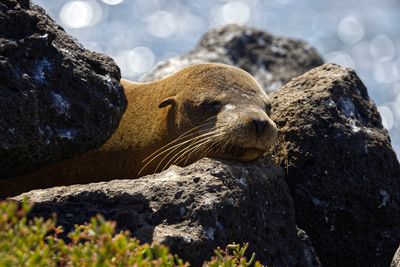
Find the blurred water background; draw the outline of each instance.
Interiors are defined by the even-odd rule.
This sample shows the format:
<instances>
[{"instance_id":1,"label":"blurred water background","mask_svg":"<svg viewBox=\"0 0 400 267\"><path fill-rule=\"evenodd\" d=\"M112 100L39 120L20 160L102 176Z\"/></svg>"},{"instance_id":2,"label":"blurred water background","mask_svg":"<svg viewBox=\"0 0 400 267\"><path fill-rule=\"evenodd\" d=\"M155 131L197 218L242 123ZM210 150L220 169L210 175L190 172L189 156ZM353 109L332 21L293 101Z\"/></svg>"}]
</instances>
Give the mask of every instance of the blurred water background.
<instances>
[{"instance_id":1,"label":"blurred water background","mask_svg":"<svg viewBox=\"0 0 400 267\"><path fill-rule=\"evenodd\" d=\"M130 0L32 0L40 5L70 34L78 39L86 48L109 55L114 58L121 69L123 78L135 80L153 68L154 64L164 59L178 55L193 49L200 38L209 28L229 23L245 24L259 28L274 34L305 40L317 49L327 62L332 62L355 69L367 87L370 95L377 105L385 127L389 130L393 146L399 158L400 152L400 0L246 0Z\"/></svg>"}]
</instances>

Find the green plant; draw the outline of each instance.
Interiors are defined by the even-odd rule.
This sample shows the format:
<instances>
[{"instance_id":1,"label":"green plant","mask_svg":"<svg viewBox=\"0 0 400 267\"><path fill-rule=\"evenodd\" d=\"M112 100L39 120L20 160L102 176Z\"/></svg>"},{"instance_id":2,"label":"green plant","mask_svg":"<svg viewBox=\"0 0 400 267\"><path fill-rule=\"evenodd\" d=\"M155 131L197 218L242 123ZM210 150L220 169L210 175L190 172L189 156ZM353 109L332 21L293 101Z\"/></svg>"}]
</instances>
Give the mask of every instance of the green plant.
<instances>
[{"instance_id":1,"label":"green plant","mask_svg":"<svg viewBox=\"0 0 400 267\"><path fill-rule=\"evenodd\" d=\"M249 261L245 256L246 251L249 245L250 244L246 243L242 246L234 243L227 246L224 250L219 247L215 250L215 256L209 262L205 263L205 266L210 267L216 267L220 266L229 267L234 267L238 266L242 267L246 267L250 266L254 264L255 267L260 267L264 266L259 263L260 262L255 261L255 253L253 253Z\"/></svg>"},{"instance_id":2,"label":"green plant","mask_svg":"<svg viewBox=\"0 0 400 267\"><path fill-rule=\"evenodd\" d=\"M83 225L76 225L74 230L68 234L69 242L64 241L59 235L64 231L61 227L57 226L54 218L50 219L36 218L28 220L26 216L32 206L25 201L20 204L9 201L2 201L0 205L0 267L7 266L81 266L85 267L98 266L133 266L137 267L158 266L162 267L179 266L189 266L189 263L185 262L177 256L172 255L166 246L155 244L141 244L127 232L115 233L116 223L104 220L100 215L91 219L90 223ZM248 262L244 256L248 245L241 246L234 244L228 246L224 251L219 248L215 251L216 256L209 262L205 262L203 266L249 266L254 260L254 254ZM262 266L256 262L255 266Z\"/></svg>"}]
</instances>

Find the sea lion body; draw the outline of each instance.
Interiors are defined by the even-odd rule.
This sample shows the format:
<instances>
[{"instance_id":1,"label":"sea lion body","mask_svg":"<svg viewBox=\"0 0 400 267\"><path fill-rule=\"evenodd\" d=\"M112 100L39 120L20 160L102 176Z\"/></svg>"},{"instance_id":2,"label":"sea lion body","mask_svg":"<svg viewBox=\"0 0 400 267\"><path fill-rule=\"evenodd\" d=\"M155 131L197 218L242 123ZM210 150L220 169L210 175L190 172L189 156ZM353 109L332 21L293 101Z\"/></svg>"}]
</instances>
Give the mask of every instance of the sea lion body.
<instances>
[{"instance_id":1,"label":"sea lion body","mask_svg":"<svg viewBox=\"0 0 400 267\"><path fill-rule=\"evenodd\" d=\"M0 195L12 195L36 188L44 188L59 185L79 184L117 179L135 178L151 173L162 171L172 164L187 165L204 156L249 161L261 156L275 141L277 133L276 127L269 117L270 105L269 98L251 75L241 69L221 64L209 63L190 66L161 80L147 83L136 83L125 80L121 81L128 101L128 105L117 129L108 141L99 148L75 157L38 170L23 176L0 181Z\"/></svg>"}]
</instances>

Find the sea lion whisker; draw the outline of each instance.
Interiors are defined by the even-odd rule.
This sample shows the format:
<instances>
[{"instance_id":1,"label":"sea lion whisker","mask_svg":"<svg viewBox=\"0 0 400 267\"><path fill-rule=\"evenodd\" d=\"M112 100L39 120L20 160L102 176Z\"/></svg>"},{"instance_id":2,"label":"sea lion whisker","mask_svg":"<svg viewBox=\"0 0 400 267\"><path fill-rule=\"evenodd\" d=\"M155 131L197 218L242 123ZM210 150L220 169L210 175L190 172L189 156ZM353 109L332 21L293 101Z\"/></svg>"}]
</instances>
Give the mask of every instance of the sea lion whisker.
<instances>
[{"instance_id":1,"label":"sea lion whisker","mask_svg":"<svg viewBox=\"0 0 400 267\"><path fill-rule=\"evenodd\" d=\"M205 130L201 130L197 132L190 134L186 135L184 138L180 138L180 140L175 139L175 140L169 143L161 149L158 150L157 153L154 153L142 161L144 163L145 161L152 160L153 157L157 157L175 148L175 146L179 146L199 137L200 135L207 134L211 134L209 129ZM190 139L185 139L185 138L189 138Z\"/></svg>"},{"instance_id":2,"label":"sea lion whisker","mask_svg":"<svg viewBox=\"0 0 400 267\"><path fill-rule=\"evenodd\" d=\"M179 160L183 159L187 153L192 153L191 151L195 150L197 148L202 148L200 147L214 140L212 138L222 135L222 133L216 133L215 135L211 136L209 136L200 140L195 141L195 142L190 144L189 146L185 148L179 153L178 153L172 157L168 163L164 166L164 168L168 166L170 163L173 164L179 162ZM187 160L186 160L184 164L186 164Z\"/></svg>"},{"instance_id":3,"label":"sea lion whisker","mask_svg":"<svg viewBox=\"0 0 400 267\"><path fill-rule=\"evenodd\" d=\"M190 156L199 151L204 147L207 147L207 144L211 142L212 142L214 141L210 139L204 142L199 144L192 149L190 150L192 151L187 151L187 155L185 160L183 164L186 165L187 161L189 160Z\"/></svg>"},{"instance_id":4,"label":"sea lion whisker","mask_svg":"<svg viewBox=\"0 0 400 267\"><path fill-rule=\"evenodd\" d=\"M206 121L208 121L217 117L217 115L213 116L211 116L211 117L205 120Z\"/></svg>"},{"instance_id":5,"label":"sea lion whisker","mask_svg":"<svg viewBox=\"0 0 400 267\"><path fill-rule=\"evenodd\" d=\"M222 148L222 151L220 152L225 153L223 152L228 151L232 149L236 141L236 138L234 137L230 137L232 138L228 139Z\"/></svg>"},{"instance_id":6,"label":"sea lion whisker","mask_svg":"<svg viewBox=\"0 0 400 267\"><path fill-rule=\"evenodd\" d=\"M186 154L189 153L194 150L200 146L200 147L205 144L203 143L208 141L207 139L203 140L199 140L200 143L197 143L189 146L179 153L178 153L175 155L164 165L163 170L169 166L173 164L178 163L184 160ZM185 166L186 162L186 160L184 164Z\"/></svg>"},{"instance_id":7,"label":"sea lion whisker","mask_svg":"<svg viewBox=\"0 0 400 267\"><path fill-rule=\"evenodd\" d=\"M200 147L209 141L211 137L200 141L205 141L199 144L192 144L191 146L187 147L182 151L174 156L171 160L173 160L174 161L170 164L177 164L181 162L184 158L185 156L189 151L190 150L196 149L198 146Z\"/></svg>"},{"instance_id":8,"label":"sea lion whisker","mask_svg":"<svg viewBox=\"0 0 400 267\"><path fill-rule=\"evenodd\" d=\"M171 150L171 149L174 150L175 148L188 143L194 141L199 138L206 137L207 137L216 133L217 132L213 131L211 132L203 133L203 134L195 136L189 139L185 140L166 149L160 153L155 157L157 157L162 154Z\"/></svg>"},{"instance_id":9,"label":"sea lion whisker","mask_svg":"<svg viewBox=\"0 0 400 267\"><path fill-rule=\"evenodd\" d=\"M141 170L141 171L154 160L160 156L168 152L161 160L157 166L154 172L156 173L158 169L161 165L164 160L172 153L181 146L194 141L197 139L202 138L207 138L212 135L216 133L213 131L214 132L209 132L199 135L174 145L152 157L143 167Z\"/></svg>"},{"instance_id":10,"label":"sea lion whisker","mask_svg":"<svg viewBox=\"0 0 400 267\"><path fill-rule=\"evenodd\" d=\"M178 137L177 139L181 139L183 138L188 134L199 128L210 125L214 124L214 122L207 122L192 128L185 132L179 136ZM205 131L210 129L202 129L204 130L199 130L201 131ZM215 117L214 115L213 117ZM197 133L196 131L195 133Z\"/></svg>"},{"instance_id":11,"label":"sea lion whisker","mask_svg":"<svg viewBox=\"0 0 400 267\"><path fill-rule=\"evenodd\" d=\"M210 136L206 136L199 140L193 140L193 142L191 143L181 151L172 157L164 166L163 170L170 165L171 162L175 161L174 162L178 160L186 154L191 152L190 151L194 149L198 146L202 145L210 140L212 140L213 137L220 135L220 133L214 133L214 135ZM185 163L183 164L186 164L186 160Z\"/></svg>"},{"instance_id":12,"label":"sea lion whisker","mask_svg":"<svg viewBox=\"0 0 400 267\"><path fill-rule=\"evenodd\" d=\"M178 159L181 158L182 158L182 161L185 160L183 164L184 165L186 165L190 157L190 156L199 151L205 147L206 147L208 143L212 142L212 140L210 139L208 140L206 140L206 141L193 146L189 149L188 149L182 153Z\"/></svg>"},{"instance_id":13,"label":"sea lion whisker","mask_svg":"<svg viewBox=\"0 0 400 267\"><path fill-rule=\"evenodd\" d=\"M182 146L194 140L202 137L206 137L213 134L213 132L209 132L198 136L196 136L187 140L184 140L184 141L177 144L174 144L173 146L166 149L154 155L150 158L147 159L147 163L142 167L138 173L139 176L145 168L152 162L157 158L166 153L167 153L159 163L157 166L157 167L154 172L155 173L156 173L158 168L162 162L167 157L177 149Z\"/></svg>"},{"instance_id":14,"label":"sea lion whisker","mask_svg":"<svg viewBox=\"0 0 400 267\"><path fill-rule=\"evenodd\" d=\"M197 153L196 149L199 150L203 148L203 146L206 148L201 155L200 158L208 152L205 151L212 147L213 144L219 142L217 141L222 140L225 134L225 132L219 132L219 133L211 137L207 141L200 144L195 147L196 148L191 151L192 152L186 151L190 153L187 157L184 163L185 166L187 162L190 157L190 155L195 153L196 151ZM216 140L215 137L218 137ZM211 143L211 145L208 144ZM185 155L180 155L183 156ZM208 145L208 149L207 147Z\"/></svg>"},{"instance_id":15,"label":"sea lion whisker","mask_svg":"<svg viewBox=\"0 0 400 267\"><path fill-rule=\"evenodd\" d=\"M222 139L223 141L224 135L221 135L217 140L213 140L213 142L209 145L207 145L206 150L205 148L203 152L200 156L200 158L205 157L208 152L212 151L212 149L218 150L219 145L220 146Z\"/></svg>"},{"instance_id":16,"label":"sea lion whisker","mask_svg":"<svg viewBox=\"0 0 400 267\"><path fill-rule=\"evenodd\" d=\"M200 133L206 132L211 130L209 129L203 129L205 130L200 130L196 132L192 133L190 133L191 130L181 135L165 145L161 147L148 156L143 160L141 161L144 162L146 161L154 155L161 151L162 150L182 140L183 139L190 137L194 135L198 135ZM205 126L203 125L202 125L200 126Z\"/></svg>"},{"instance_id":17,"label":"sea lion whisker","mask_svg":"<svg viewBox=\"0 0 400 267\"><path fill-rule=\"evenodd\" d=\"M201 150L205 145L206 144L202 143L198 145L193 148L189 151L187 151L186 155L187 155L185 160L183 164L186 165L191 156Z\"/></svg>"},{"instance_id":18,"label":"sea lion whisker","mask_svg":"<svg viewBox=\"0 0 400 267\"><path fill-rule=\"evenodd\" d=\"M162 150L175 143L185 138L201 133L206 132L211 130L209 129L205 129L197 131L198 132L190 133L190 132L199 128L202 127L212 124L213 123L207 123L200 125L191 129L179 136L177 138L170 142L158 149L154 152L141 161L143 163L145 162L154 155L158 153Z\"/></svg>"}]
</instances>

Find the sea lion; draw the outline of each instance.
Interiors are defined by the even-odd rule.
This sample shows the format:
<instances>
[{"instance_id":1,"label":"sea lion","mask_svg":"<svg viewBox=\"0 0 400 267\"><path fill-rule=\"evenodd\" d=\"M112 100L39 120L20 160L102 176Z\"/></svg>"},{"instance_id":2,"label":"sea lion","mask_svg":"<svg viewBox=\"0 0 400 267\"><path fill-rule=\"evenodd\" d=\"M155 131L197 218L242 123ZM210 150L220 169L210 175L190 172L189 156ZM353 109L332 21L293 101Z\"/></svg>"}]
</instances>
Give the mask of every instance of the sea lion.
<instances>
[{"instance_id":1,"label":"sea lion","mask_svg":"<svg viewBox=\"0 0 400 267\"><path fill-rule=\"evenodd\" d=\"M128 102L127 108L116 131L106 143L99 148L75 157L38 170L25 176L0 181L0 195L13 195L36 188L44 188L59 185L68 185L127 178L135 178L151 173L160 172L172 164L183 166L189 164L202 157L210 157L246 161L254 160L264 154L276 140L277 128L275 124L269 117L271 109L270 99L252 76L243 70L235 67L222 64L207 63L189 66L163 79L146 83L136 83L126 80L121 80Z\"/></svg>"}]
</instances>

